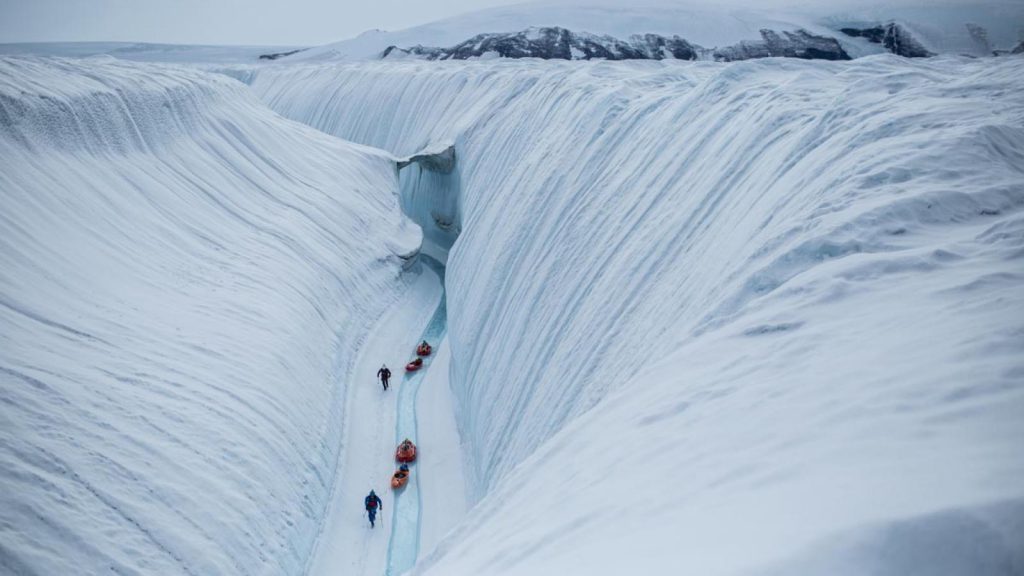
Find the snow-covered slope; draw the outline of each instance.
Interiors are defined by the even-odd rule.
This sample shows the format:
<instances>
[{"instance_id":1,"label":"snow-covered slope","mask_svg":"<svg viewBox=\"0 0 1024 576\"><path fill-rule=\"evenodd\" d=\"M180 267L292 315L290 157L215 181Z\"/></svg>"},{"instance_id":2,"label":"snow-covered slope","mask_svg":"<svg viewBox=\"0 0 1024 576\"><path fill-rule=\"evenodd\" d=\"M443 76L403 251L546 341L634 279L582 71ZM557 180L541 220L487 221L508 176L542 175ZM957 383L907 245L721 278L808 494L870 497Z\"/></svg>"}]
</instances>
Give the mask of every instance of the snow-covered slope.
<instances>
[{"instance_id":1,"label":"snow-covered slope","mask_svg":"<svg viewBox=\"0 0 1024 576\"><path fill-rule=\"evenodd\" d=\"M752 8L750 2L698 0L646 0L636 3L624 3L613 0L545 0L481 10L399 31L369 31L354 38L311 49L287 58L293 61L307 60L376 58L391 45L406 49L419 45L446 48L455 46L480 34L517 32L533 27L562 27L577 33L603 34L625 40L635 34L677 35L688 42L710 49L761 40L761 29L768 29L780 33L802 29L816 35L836 37L854 57L882 52L884 48L860 38L852 39L838 31L843 27L867 27L896 22L932 52L990 56L994 49L1011 49L1021 41L1024 24L1024 4L1010 0L946 0L923 2L909 0L874 3L843 1L813 4L799 1L766 3ZM985 30L980 38L977 28Z\"/></svg>"},{"instance_id":2,"label":"snow-covered slope","mask_svg":"<svg viewBox=\"0 0 1024 576\"><path fill-rule=\"evenodd\" d=\"M1024 242L1024 58L913 60L883 55L844 63L763 60L738 63L402 62L263 69L248 79L258 94L280 113L343 137L405 155L455 141L461 234L450 255L447 273L452 380L476 508L419 568L433 574L684 572L688 573L952 573L1019 573L1024 466L1024 380L1021 258Z\"/></svg>"},{"instance_id":3,"label":"snow-covered slope","mask_svg":"<svg viewBox=\"0 0 1024 576\"><path fill-rule=\"evenodd\" d=\"M113 59L81 61L10 58L0 60L0 572L7 574L297 574L308 559L336 471L342 425L343 376L367 327L398 294L399 257L419 245L420 232L399 214L394 160L381 152L347 144L275 115L233 79L170 67L119 63Z\"/></svg>"},{"instance_id":4,"label":"snow-covered slope","mask_svg":"<svg viewBox=\"0 0 1024 576\"><path fill-rule=\"evenodd\" d=\"M195 63L212 64L256 63L263 55L270 56L297 52L300 48L279 46L220 46L114 42L41 42L39 43L0 43L0 54L15 56L48 56L71 57L111 56L122 60L170 63Z\"/></svg>"}]
</instances>

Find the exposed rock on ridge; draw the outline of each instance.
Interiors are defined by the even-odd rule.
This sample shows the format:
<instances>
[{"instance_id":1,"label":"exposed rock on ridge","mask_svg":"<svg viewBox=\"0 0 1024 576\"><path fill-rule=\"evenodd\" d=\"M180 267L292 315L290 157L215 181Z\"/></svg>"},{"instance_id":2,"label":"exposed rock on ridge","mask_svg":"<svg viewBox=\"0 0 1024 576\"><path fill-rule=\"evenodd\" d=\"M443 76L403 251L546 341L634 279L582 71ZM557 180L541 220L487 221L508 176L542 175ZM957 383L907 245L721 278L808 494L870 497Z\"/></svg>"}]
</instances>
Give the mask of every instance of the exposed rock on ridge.
<instances>
[{"instance_id":1,"label":"exposed rock on ridge","mask_svg":"<svg viewBox=\"0 0 1024 576\"><path fill-rule=\"evenodd\" d=\"M913 58L934 56L935 55L926 49L903 27L895 23L864 28L841 28L841 32L852 37L862 37L873 43L882 44L890 52L897 55Z\"/></svg>"},{"instance_id":2,"label":"exposed rock on ridge","mask_svg":"<svg viewBox=\"0 0 1024 576\"><path fill-rule=\"evenodd\" d=\"M709 49L693 44L678 36L667 37L655 34L632 35L626 41L610 36L575 32L559 27L528 28L520 32L480 34L449 48L415 46L405 49L392 46L383 51L382 57L413 57L431 60L460 60L483 57L526 58L577 60L603 59L610 60L661 60L666 59L731 61L770 57L787 57L807 59L846 60L851 59L836 39L812 34L804 30L778 32L766 29L761 30L762 39L758 41L745 41L731 46Z\"/></svg>"}]
</instances>

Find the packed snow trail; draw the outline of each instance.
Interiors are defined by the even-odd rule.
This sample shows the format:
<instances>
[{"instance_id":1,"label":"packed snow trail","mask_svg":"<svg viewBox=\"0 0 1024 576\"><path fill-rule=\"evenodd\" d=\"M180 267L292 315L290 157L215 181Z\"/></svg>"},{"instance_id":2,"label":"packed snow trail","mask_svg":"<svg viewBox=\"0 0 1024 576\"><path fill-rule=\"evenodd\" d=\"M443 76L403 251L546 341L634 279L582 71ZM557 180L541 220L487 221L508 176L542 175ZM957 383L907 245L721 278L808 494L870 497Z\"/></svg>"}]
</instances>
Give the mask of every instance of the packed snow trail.
<instances>
[{"instance_id":1,"label":"packed snow trail","mask_svg":"<svg viewBox=\"0 0 1024 576\"><path fill-rule=\"evenodd\" d=\"M342 437L342 453L339 460L330 504L306 573L312 575L350 574L355 575L380 575L385 571L388 539L392 524L385 515L390 514L393 500L388 481L394 469L394 433L397 398L401 380L398 376L435 308L441 293L441 286L433 271L417 263L402 279L406 284L404 294L389 312L382 317L367 339L362 343L352 370L347 377L349 391L345 398L345 427ZM384 500L375 530L369 527L362 501L371 488ZM375 375L382 363L388 364L394 374L391 387L385 392Z\"/></svg>"},{"instance_id":2,"label":"packed snow trail","mask_svg":"<svg viewBox=\"0 0 1024 576\"><path fill-rule=\"evenodd\" d=\"M438 275L442 288L442 294L436 309L421 338L435 347L434 354L424 358L424 367L417 372L406 372L399 390L396 423L396 445L407 438L418 444L416 400L420 386L446 332L447 320L446 301L444 291L444 269L439 261L421 254L421 260ZM410 570L415 563L419 551L421 506L419 484L420 469L414 462L407 486L396 495L393 507L391 536L387 559L387 574L396 576Z\"/></svg>"},{"instance_id":3,"label":"packed snow trail","mask_svg":"<svg viewBox=\"0 0 1024 576\"><path fill-rule=\"evenodd\" d=\"M379 575L385 572L399 574L411 568L418 555L423 509L432 518L423 535L429 543L437 540L460 520L465 510L462 471L447 379L446 316L443 264L422 253L417 264L404 275L404 292L392 309L384 315L361 346L349 378L342 452L330 504L306 573L312 575ZM397 499L387 483L396 466L394 459L395 446L405 437L426 442L427 459L420 457L414 465L410 480ZM435 349L420 371L399 377L419 341L428 340ZM363 509L363 499L371 488L383 499L383 508L375 528L371 530ZM371 381L382 362L387 364L394 374L388 392L383 391L379 381ZM417 390L424 384L432 388L428 403L421 403L420 415L424 416L422 428L417 419ZM434 482L443 482L443 491L434 486L422 487L418 477L428 473ZM421 489L433 502L421 502Z\"/></svg>"}]
</instances>

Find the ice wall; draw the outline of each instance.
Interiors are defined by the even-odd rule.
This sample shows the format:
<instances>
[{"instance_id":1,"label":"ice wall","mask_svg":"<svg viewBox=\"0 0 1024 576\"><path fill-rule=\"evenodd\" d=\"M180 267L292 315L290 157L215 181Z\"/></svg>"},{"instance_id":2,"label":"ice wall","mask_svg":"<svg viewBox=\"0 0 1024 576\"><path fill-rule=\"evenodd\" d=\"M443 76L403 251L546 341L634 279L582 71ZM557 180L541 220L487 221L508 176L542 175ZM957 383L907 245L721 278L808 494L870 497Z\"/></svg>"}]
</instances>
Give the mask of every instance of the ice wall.
<instances>
[{"instance_id":1,"label":"ice wall","mask_svg":"<svg viewBox=\"0 0 1024 576\"><path fill-rule=\"evenodd\" d=\"M457 163L457 157L454 145L447 145L435 150L426 150L399 160L399 184L403 212L421 226L425 239L447 252L461 233L462 220L460 203L461 185Z\"/></svg>"},{"instance_id":2,"label":"ice wall","mask_svg":"<svg viewBox=\"0 0 1024 576\"><path fill-rule=\"evenodd\" d=\"M342 142L276 116L233 79L176 68L127 64L108 59L78 60L0 59L0 572L7 574L297 574L307 560L336 470L346 383L341 379L367 326L396 295L401 255L419 246L419 230L400 215L394 160L381 152Z\"/></svg>"},{"instance_id":3,"label":"ice wall","mask_svg":"<svg viewBox=\"0 0 1024 576\"><path fill-rule=\"evenodd\" d=\"M449 139L457 146L463 230L448 261L449 328L460 429L480 506L424 566L440 574L662 571L736 573L773 566L896 573L952 546L964 525L997 559L987 565L951 564L953 572L993 573L1018 561L1006 531L1020 509L1022 381L1020 259L1024 245L1024 104L1019 97L1024 61L940 58L922 63L880 55L846 64L768 60L734 64L506 62L386 63L267 69L251 78L253 89L278 112L331 133L406 155ZM885 555L886 533L903 533L910 560Z\"/></svg>"}]
</instances>

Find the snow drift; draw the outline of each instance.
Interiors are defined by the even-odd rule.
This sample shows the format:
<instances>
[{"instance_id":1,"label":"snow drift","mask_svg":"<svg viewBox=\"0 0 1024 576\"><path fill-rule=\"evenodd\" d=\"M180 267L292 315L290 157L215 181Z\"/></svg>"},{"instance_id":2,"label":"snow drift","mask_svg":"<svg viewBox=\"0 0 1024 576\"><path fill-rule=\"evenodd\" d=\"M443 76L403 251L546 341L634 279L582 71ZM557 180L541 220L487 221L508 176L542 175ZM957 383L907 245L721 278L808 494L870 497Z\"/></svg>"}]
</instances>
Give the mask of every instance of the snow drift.
<instances>
[{"instance_id":1,"label":"snow drift","mask_svg":"<svg viewBox=\"0 0 1024 576\"><path fill-rule=\"evenodd\" d=\"M7 58L0 65L0 572L44 574L279 574L300 572L308 557L335 474L346 385L340 380L367 326L397 295L400 255L416 249L420 232L399 214L395 161L384 153L343 143L271 113L242 85L228 78L176 68L119 63L111 59L78 61Z\"/></svg>"},{"instance_id":2,"label":"snow drift","mask_svg":"<svg viewBox=\"0 0 1024 576\"><path fill-rule=\"evenodd\" d=\"M623 573L627 571L830 573L1019 573L1024 463L1018 440L1024 432L1021 263L1024 234L1024 60L941 58L925 61L876 56L845 63L762 60L739 63L391 62L267 68L248 77L255 91L280 113L336 135L404 155L454 140L457 160L458 194L462 232L447 262L452 379L476 509L418 568L430 574Z\"/></svg>"}]
</instances>

